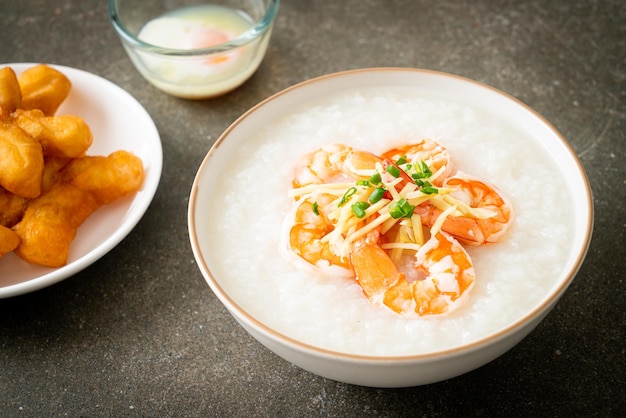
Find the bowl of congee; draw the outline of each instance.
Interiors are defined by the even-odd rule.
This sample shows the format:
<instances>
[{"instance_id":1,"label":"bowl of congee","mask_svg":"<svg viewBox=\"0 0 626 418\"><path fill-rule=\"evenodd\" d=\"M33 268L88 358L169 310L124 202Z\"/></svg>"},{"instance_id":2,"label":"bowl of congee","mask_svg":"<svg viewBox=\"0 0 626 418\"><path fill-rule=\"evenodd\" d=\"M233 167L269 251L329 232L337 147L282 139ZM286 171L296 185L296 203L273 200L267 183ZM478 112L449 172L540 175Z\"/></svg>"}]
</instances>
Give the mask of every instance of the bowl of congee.
<instances>
[{"instance_id":1,"label":"bowl of congee","mask_svg":"<svg viewBox=\"0 0 626 418\"><path fill-rule=\"evenodd\" d=\"M259 103L234 122L218 139L201 164L191 190L188 219L191 244L198 267L213 292L242 327L268 349L305 370L333 380L370 387L406 387L432 383L458 376L494 360L529 334L551 310L574 279L586 255L593 226L592 195L586 175L571 146L549 122L519 100L486 85L454 75L411 68L372 68L331 74L297 84Z\"/></svg>"}]
</instances>

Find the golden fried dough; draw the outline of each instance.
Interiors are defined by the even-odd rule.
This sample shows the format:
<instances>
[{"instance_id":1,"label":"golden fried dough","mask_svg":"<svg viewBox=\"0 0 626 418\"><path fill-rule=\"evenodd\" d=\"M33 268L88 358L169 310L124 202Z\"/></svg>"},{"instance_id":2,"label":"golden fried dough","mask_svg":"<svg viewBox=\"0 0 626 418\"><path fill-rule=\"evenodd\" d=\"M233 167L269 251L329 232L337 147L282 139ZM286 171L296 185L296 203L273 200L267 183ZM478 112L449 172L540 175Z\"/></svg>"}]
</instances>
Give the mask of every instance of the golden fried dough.
<instances>
[{"instance_id":1,"label":"golden fried dough","mask_svg":"<svg viewBox=\"0 0 626 418\"><path fill-rule=\"evenodd\" d=\"M92 131L85 121L76 115L54 115L70 92L71 84L68 78L60 72L45 65L37 65L26 70L18 77L10 67L0 69L0 257L12 251L27 262L50 267L60 267L66 264L71 244L81 224L99 207L139 190L144 178L143 162L130 152L118 151L106 156L85 156L93 141Z\"/></svg>"},{"instance_id":2,"label":"golden fried dough","mask_svg":"<svg viewBox=\"0 0 626 418\"><path fill-rule=\"evenodd\" d=\"M71 160L60 173L61 177L48 191L30 202L22 219L14 228L22 241L15 250L16 254L27 262L52 267L59 267L66 264L70 247L79 226L99 207L138 190L143 180L143 165L139 158L126 151L117 151L107 157L91 156Z\"/></svg>"},{"instance_id":3,"label":"golden fried dough","mask_svg":"<svg viewBox=\"0 0 626 418\"><path fill-rule=\"evenodd\" d=\"M22 218L30 199L25 198L12 193L0 186L0 225L7 227L11 227L18 223ZM53 157L44 157L44 165L43 174L41 182L41 193L48 191L61 177L60 173L62 169L71 160L67 158Z\"/></svg>"},{"instance_id":4,"label":"golden fried dough","mask_svg":"<svg viewBox=\"0 0 626 418\"><path fill-rule=\"evenodd\" d=\"M13 111L22 106L22 98L20 86L14 70L9 67L0 68L0 120L8 118Z\"/></svg>"},{"instance_id":5,"label":"golden fried dough","mask_svg":"<svg viewBox=\"0 0 626 418\"><path fill-rule=\"evenodd\" d=\"M12 118L16 126L40 142L42 146L44 154L48 156L65 157L72 158L83 156L94 140L91 130L87 124L82 118L72 115L46 116L40 109L26 110L18 109L13 114Z\"/></svg>"},{"instance_id":6,"label":"golden fried dough","mask_svg":"<svg viewBox=\"0 0 626 418\"><path fill-rule=\"evenodd\" d=\"M14 250L20 243L20 239L17 233L10 229L0 225L0 257L1 257L10 252Z\"/></svg>"},{"instance_id":7,"label":"golden fried dough","mask_svg":"<svg viewBox=\"0 0 626 418\"><path fill-rule=\"evenodd\" d=\"M0 226L8 227L10 228L20 221L27 207L28 199L14 194L1 187L0 188Z\"/></svg>"},{"instance_id":8,"label":"golden fried dough","mask_svg":"<svg viewBox=\"0 0 626 418\"><path fill-rule=\"evenodd\" d=\"M72 160L70 158L60 157L54 157L44 156L44 166L41 185L41 193L45 193L47 191L62 177L61 173L62 169Z\"/></svg>"},{"instance_id":9,"label":"golden fried dough","mask_svg":"<svg viewBox=\"0 0 626 418\"><path fill-rule=\"evenodd\" d=\"M16 226L15 231L22 240L14 251L19 257L28 262L51 267L59 267L66 264L70 245L76 234L76 230L84 221L90 215L99 207L98 203L92 195L71 184L61 183L56 183L48 192L30 202L22 220Z\"/></svg>"},{"instance_id":10,"label":"golden fried dough","mask_svg":"<svg viewBox=\"0 0 626 418\"><path fill-rule=\"evenodd\" d=\"M43 64L39 64L24 71L18 78L22 96L22 109L40 109L48 116L54 115L59 107L67 97L71 89L71 82L64 74L50 67Z\"/></svg>"},{"instance_id":11,"label":"golden fried dough","mask_svg":"<svg viewBox=\"0 0 626 418\"><path fill-rule=\"evenodd\" d=\"M137 191L143 182L143 165L141 159L127 151L116 151L106 157L100 156L90 156L71 160L62 173L65 182L69 180L78 187L93 194L101 204L107 204L127 194Z\"/></svg>"},{"instance_id":12,"label":"golden fried dough","mask_svg":"<svg viewBox=\"0 0 626 418\"><path fill-rule=\"evenodd\" d=\"M0 185L11 192L23 197L30 198L37 197L40 193L42 175L44 163L43 152L42 147L39 142L23 132L20 128L8 124L0 121Z\"/></svg>"}]
</instances>

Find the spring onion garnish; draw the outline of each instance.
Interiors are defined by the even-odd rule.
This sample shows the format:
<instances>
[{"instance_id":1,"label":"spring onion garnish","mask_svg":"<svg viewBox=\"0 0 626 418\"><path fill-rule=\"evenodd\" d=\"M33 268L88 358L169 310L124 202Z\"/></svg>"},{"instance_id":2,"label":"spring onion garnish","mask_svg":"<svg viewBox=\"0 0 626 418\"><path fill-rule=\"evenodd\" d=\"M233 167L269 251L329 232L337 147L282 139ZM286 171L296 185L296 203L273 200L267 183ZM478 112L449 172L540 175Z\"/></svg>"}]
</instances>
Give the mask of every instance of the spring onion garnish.
<instances>
[{"instance_id":1,"label":"spring onion garnish","mask_svg":"<svg viewBox=\"0 0 626 418\"><path fill-rule=\"evenodd\" d=\"M314 202L312 208L313 213L318 216L320 215L319 210L319 206L317 202Z\"/></svg>"},{"instance_id":2,"label":"spring onion garnish","mask_svg":"<svg viewBox=\"0 0 626 418\"><path fill-rule=\"evenodd\" d=\"M387 173L388 173L394 177L394 178L398 178L400 175L400 169L397 167L393 165L388 165L386 168Z\"/></svg>"},{"instance_id":3,"label":"spring onion garnish","mask_svg":"<svg viewBox=\"0 0 626 418\"><path fill-rule=\"evenodd\" d=\"M419 181L421 182L416 181L416 185L420 186L420 191L424 193L425 194L438 194L438 189L429 182L427 181Z\"/></svg>"},{"instance_id":4,"label":"spring onion garnish","mask_svg":"<svg viewBox=\"0 0 626 418\"><path fill-rule=\"evenodd\" d=\"M343 206L357 191L356 187L351 187L345 192L340 201L338 204L339 207Z\"/></svg>"},{"instance_id":5,"label":"spring onion garnish","mask_svg":"<svg viewBox=\"0 0 626 418\"><path fill-rule=\"evenodd\" d=\"M433 173L432 172L426 163L422 160L420 163L415 166L415 173L410 176L415 179L420 179L427 178L431 177Z\"/></svg>"},{"instance_id":6,"label":"spring onion garnish","mask_svg":"<svg viewBox=\"0 0 626 418\"><path fill-rule=\"evenodd\" d=\"M386 191L386 189L382 187L376 187L372 192L368 198L368 201L373 204L376 203L381 200L384 195Z\"/></svg>"},{"instance_id":7,"label":"spring onion garnish","mask_svg":"<svg viewBox=\"0 0 626 418\"><path fill-rule=\"evenodd\" d=\"M365 211L370 205L369 203L361 201L355 203L351 205L352 213L358 218L363 218L365 215Z\"/></svg>"},{"instance_id":8,"label":"spring onion garnish","mask_svg":"<svg viewBox=\"0 0 626 418\"><path fill-rule=\"evenodd\" d=\"M402 155L395 163L397 165L401 165L407 163L406 155Z\"/></svg>"},{"instance_id":9,"label":"spring onion garnish","mask_svg":"<svg viewBox=\"0 0 626 418\"><path fill-rule=\"evenodd\" d=\"M419 186L420 187L420 191L424 193L425 194L438 194L438 189L434 186L428 181L419 179L415 179L415 184Z\"/></svg>"},{"instance_id":10,"label":"spring onion garnish","mask_svg":"<svg viewBox=\"0 0 626 418\"><path fill-rule=\"evenodd\" d=\"M381 175L379 172L375 172L368 180L370 184L377 185L381 183L382 179Z\"/></svg>"},{"instance_id":11,"label":"spring onion garnish","mask_svg":"<svg viewBox=\"0 0 626 418\"><path fill-rule=\"evenodd\" d=\"M411 176L414 180L415 184L419 186L421 191L426 194L438 194L438 189L432 185L429 181L423 180L431 177L433 173L432 172L426 163L422 160L420 163L415 166L415 173L412 173Z\"/></svg>"},{"instance_id":12,"label":"spring onion garnish","mask_svg":"<svg viewBox=\"0 0 626 418\"><path fill-rule=\"evenodd\" d=\"M390 214L394 219L398 219L404 217L409 219L412 215L414 210L414 206L408 203L407 199L401 198L400 200L392 202L390 205Z\"/></svg>"}]
</instances>

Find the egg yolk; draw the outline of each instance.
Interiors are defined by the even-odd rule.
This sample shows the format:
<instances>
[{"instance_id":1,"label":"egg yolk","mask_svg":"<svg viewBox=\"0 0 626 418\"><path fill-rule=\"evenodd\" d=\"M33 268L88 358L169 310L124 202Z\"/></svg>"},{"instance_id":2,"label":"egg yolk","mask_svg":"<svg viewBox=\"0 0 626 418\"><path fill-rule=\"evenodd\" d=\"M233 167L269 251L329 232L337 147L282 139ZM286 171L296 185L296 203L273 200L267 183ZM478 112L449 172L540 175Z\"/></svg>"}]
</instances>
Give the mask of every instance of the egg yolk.
<instances>
[{"instance_id":1,"label":"egg yolk","mask_svg":"<svg viewBox=\"0 0 626 418\"><path fill-rule=\"evenodd\" d=\"M188 33L183 42L185 46L190 49L200 49L215 46L227 42L232 38L226 33L218 30L207 28L194 28ZM228 54L222 54L209 58L204 62L207 64L218 64L226 61L230 58Z\"/></svg>"},{"instance_id":2,"label":"egg yolk","mask_svg":"<svg viewBox=\"0 0 626 418\"><path fill-rule=\"evenodd\" d=\"M230 40L230 37L225 33L218 30L206 28L195 28L188 33L184 43L191 49L196 49L209 47L221 44Z\"/></svg>"}]
</instances>

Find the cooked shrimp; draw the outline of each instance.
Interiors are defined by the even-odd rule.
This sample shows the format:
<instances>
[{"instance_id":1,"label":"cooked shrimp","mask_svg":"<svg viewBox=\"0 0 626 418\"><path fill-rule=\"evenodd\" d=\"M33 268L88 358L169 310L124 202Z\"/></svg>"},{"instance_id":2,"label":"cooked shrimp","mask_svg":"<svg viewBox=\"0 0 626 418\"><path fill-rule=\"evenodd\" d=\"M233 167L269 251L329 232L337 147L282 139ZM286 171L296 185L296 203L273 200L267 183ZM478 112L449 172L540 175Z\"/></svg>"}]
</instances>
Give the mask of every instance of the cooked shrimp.
<instances>
[{"instance_id":1,"label":"cooked shrimp","mask_svg":"<svg viewBox=\"0 0 626 418\"><path fill-rule=\"evenodd\" d=\"M330 239L331 233L341 240L343 231L334 231L337 221L339 202L356 180L370 178L381 158L367 152L354 150L348 146L340 144L330 144L304 156L294 175L290 195L296 198L288 232L290 250L308 262L316 266L339 266L351 270L348 253L338 249L342 244Z\"/></svg>"},{"instance_id":2,"label":"cooked shrimp","mask_svg":"<svg viewBox=\"0 0 626 418\"><path fill-rule=\"evenodd\" d=\"M512 221L513 215L512 206L496 187L482 180L460 172L444 181L443 187L455 189L450 194L459 206L459 214L451 214L447 216L441 225L441 229L452 235L462 243L475 246L499 241L506 232ZM443 211L436 203L442 201L433 199L416 207L414 211L421 216L424 223L429 226L433 226Z\"/></svg>"},{"instance_id":3,"label":"cooked shrimp","mask_svg":"<svg viewBox=\"0 0 626 418\"><path fill-rule=\"evenodd\" d=\"M430 139L423 139L415 143L388 150L382 154L382 158L390 160L395 163L405 160L409 164L415 165L424 162L434 174L432 183L439 187L446 178L454 173L454 168L446 148L435 141Z\"/></svg>"},{"instance_id":4,"label":"cooked shrimp","mask_svg":"<svg viewBox=\"0 0 626 418\"><path fill-rule=\"evenodd\" d=\"M297 166L292 183L293 187L297 188L312 184L332 183L369 177L374 169L376 163L380 161L380 158L370 153L363 151L357 151L348 146L341 144L330 144L304 156Z\"/></svg>"},{"instance_id":5,"label":"cooked shrimp","mask_svg":"<svg viewBox=\"0 0 626 418\"><path fill-rule=\"evenodd\" d=\"M347 258L336 255L331 249L328 241L323 241L322 238L332 231L334 227L322 210L318 208L319 203L328 198L327 196L319 196L317 201L302 200L296 203L297 205L294 215L293 225L289 231L289 247L294 253L313 265L320 267L327 265L335 265L348 269L352 268Z\"/></svg>"},{"instance_id":6,"label":"cooked shrimp","mask_svg":"<svg viewBox=\"0 0 626 418\"><path fill-rule=\"evenodd\" d=\"M410 146L395 149L379 156L338 144L327 146L307 155L302 166L297 170L290 196L295 197L294 208L286 223L290 251L316 267L341 267L343 272L357 280L369 300L402 314L433 315L452 311L465 299L475 280L473 263L461 243L476 245L498 241L511 224L512 207L494 186L460 172L449 178L451 164L445 149L433 141L424 140Z\"/></svg>"},{"instance_id":7,"label":"cooked shrimp","mask_svg":"<svg viewBox=\"0 0 626 418\"><path fill-rule=\"evenodd\" d=\"M469 255L452 236L440 231L433 235L415 254L414 270L407 275L401 272L382 247L370 242L361 242L356 245L351 256L351 262L358 281L367 297L374 303L381 303L397 313L415 313L420 316L445 313L453 310L462 302L475 281L474 269Z\"/></svg>"}]
</instances>

